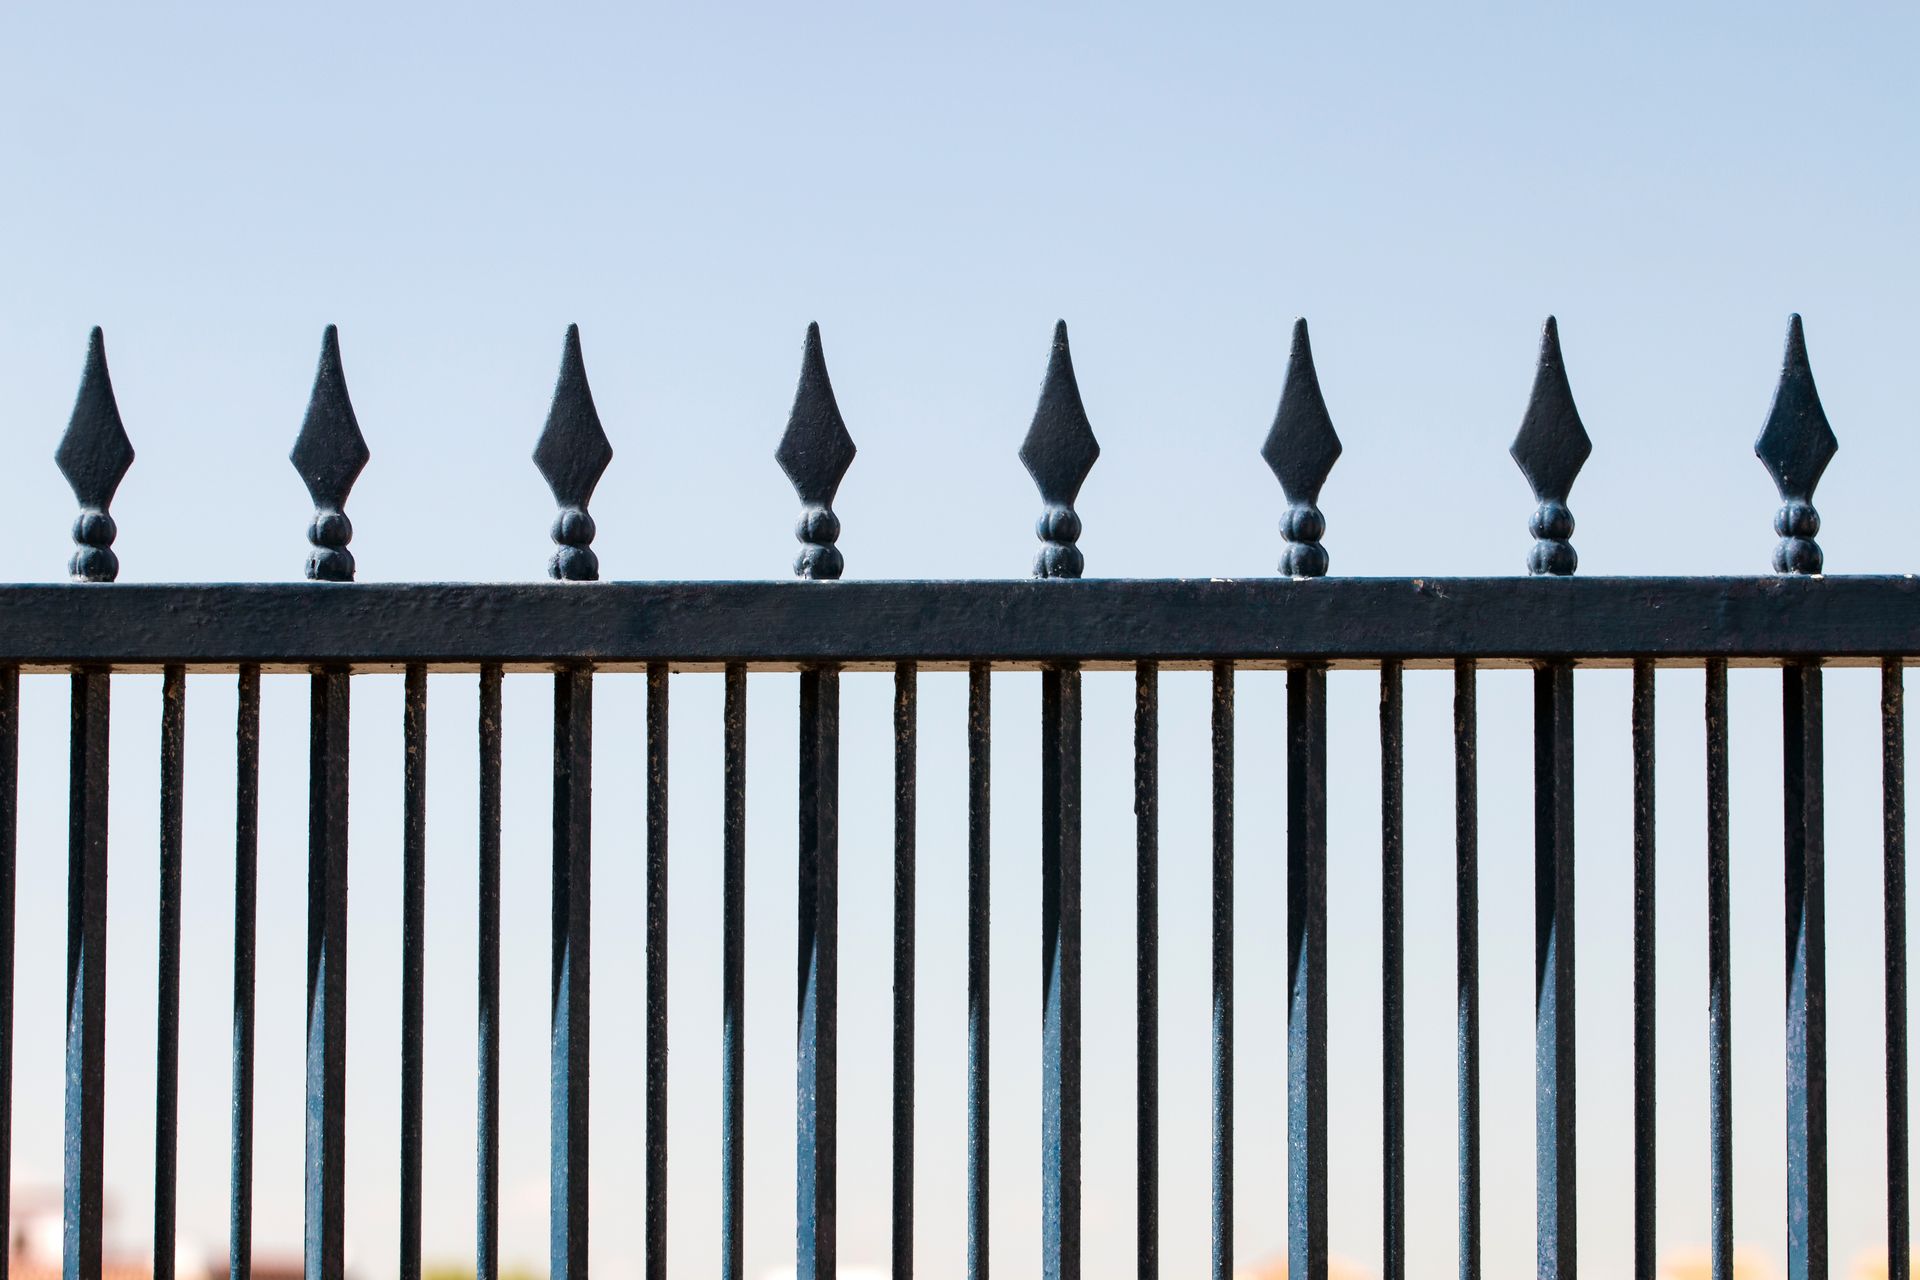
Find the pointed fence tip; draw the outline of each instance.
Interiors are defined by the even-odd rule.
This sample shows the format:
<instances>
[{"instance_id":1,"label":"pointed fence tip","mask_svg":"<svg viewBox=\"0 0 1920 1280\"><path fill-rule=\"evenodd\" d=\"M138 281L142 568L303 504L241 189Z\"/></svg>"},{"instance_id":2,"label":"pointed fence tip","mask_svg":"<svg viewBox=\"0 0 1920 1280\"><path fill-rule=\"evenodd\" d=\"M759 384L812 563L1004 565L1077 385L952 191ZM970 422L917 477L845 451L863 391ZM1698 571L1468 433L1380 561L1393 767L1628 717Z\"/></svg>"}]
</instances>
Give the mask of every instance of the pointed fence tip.
<instances>
[{"instance_id":1,"label":"pointed fence tip","mask_svg":"<svg viewBox=\"0 0 1920 1280\"><path fill-rule=\"evenodd\" d=\"M1056 320L1053 335L1053 342L1055 346L1066 347L1069 343L1067 322L1062 318Z\"/></svg>"}]
</instances>

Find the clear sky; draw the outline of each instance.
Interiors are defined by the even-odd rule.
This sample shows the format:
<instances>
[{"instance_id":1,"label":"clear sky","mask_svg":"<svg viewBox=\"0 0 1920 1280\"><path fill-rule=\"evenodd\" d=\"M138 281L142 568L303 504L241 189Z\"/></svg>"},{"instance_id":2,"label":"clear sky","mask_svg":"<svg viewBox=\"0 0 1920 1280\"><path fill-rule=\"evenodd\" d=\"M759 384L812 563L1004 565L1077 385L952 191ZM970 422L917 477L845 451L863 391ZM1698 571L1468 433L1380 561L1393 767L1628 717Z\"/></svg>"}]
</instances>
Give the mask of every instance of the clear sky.
<instances>
[{"instance_id":1,"label":"clear sky","mask_svg":"<svg viewBox=\"0 0 1920 1280\"><path fill-rule=\"evenodd\" d=\"M1596 450L1572 497L1582 573L1763 573L1770 563L1771 483L1752 456L1789 312L1805 314L1813 365L1841 446L1818 497L1830 572L1899 572L1915 567L1912 297L1920 287L1913 68L1920 22L1909 7L9 6L0 12L0 578L45 581L63 574L73 504L50 455L69 411L89 327L103 325L121 409L139 455L115 508L124 581L298 578L309 502L285 455L298 426L323 325L334 322L372 461L349 505L363 580L540 578L552 503L529 461L567 326L581 324L589 375L616 454L593 506L608 578L784 577L796 503L772 459L810 319L860 451L838 505L849 577L1023 576L1039 504L1016 459L1056 317L1066 317L1085 401L1104 450L1080 505L1090 575L1267 575L1279 556L1277 486L1255 452L1270 419L1296 314L1311 322L1322 385L1346 450L1323 494L1334 573L1505 574L1523 569L1532 502L1506 454L1541 324L1559 318L1572 384ZM1618 672L1581 677L1581 1250L1595 1275L1627 1263L1627 682ZM1877 779L1871 677L1829 678L1834 1234L1838 1258L1873 1247L1882 1224ZM369 676L356 687L349 1235L356 1270L391 1275L397 1244L398 680ZM1488 1274L1519 1274L1532 1257L1529 804L1525 677L1487 676L1484 718ZM718 678L675 684L673 978L674 1274L712 1274L717 1188ZM1124 677L1089 677L1087 835L1088 1275L1122 1274L1132 1233L1131 794ZM1333 679L1333 1213L1335 1247L1366 1265L1378 1259L1377 802L1370 674ZM640 911L637 680L602 679L597 792L594 1254L610 1276L638 1272ZM1778 678L1734 677L1739 1236L1777 1259L1782 1243ZM455 1262L471 1253L472 679L434 679L430 817L427 1254ZM1283 807L1278 676L1243 676L1240 723L1240 1250L1257 1258L1283 1241ZM842 1258L884 1260L887 947L887 688L850 676L846 690ZM1408 712L1410 1236L1427 1275L1452 1254L1451 781L1443 677L1410 678ZM793 709L790 677L756 677L752 704L749 1266L756 1275L790 1260ZM922 694L921 1274L958 1275L963 1255L962 693L953 676ZM1037 982L1036 682L1004 676L996 685L995 1262L1013 1275L1035 1264ZM223 1252L231 882L231 678L192 682L181 1217L183 1236ZM1192 1273L1205 1255L1205 691L1201 677L1168 677L1165 712L1165 1205L1166 1274ZM1693 1246L1707 1231L1698 673L1662 679L1662 1247ZM304 688L269 680L262 829L259 1235L263 1250L299 1243L301 964L304 931ZM546 731L543 681L509 685L505 1256L545 1267ZM116 684L108 1186L134 1245L145 1238L150 1197L155 679ZM65 687L25 681L16 1177L47 1182L58 1173Z\"/></svg>"}]
</instances>

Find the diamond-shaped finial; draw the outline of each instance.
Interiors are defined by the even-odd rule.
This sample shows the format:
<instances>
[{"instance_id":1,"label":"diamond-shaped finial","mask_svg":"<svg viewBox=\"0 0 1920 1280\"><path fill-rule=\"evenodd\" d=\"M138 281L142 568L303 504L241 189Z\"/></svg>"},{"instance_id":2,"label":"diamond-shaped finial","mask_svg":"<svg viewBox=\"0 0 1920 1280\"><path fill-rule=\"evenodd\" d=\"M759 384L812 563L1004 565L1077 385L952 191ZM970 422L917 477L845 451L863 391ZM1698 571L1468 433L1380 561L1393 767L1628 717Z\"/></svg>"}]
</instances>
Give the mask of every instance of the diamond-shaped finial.
<instances>
[{"instance_id":1,"label":"diamond-shaped finial","mask_svg":"<svg viewBox=\"0 0 1920 1280\"><path fill-rule=\"evenodd\" d=\"M1278 410L1260 453L1279 480L1290 506L1279 527L1287 544L1279 569L1293 578L1325 576L1330 559L1320 542L1326 525L1317 503L1321 487L1343 450L1325 406L1311 352L1306 321L1301 317L1294 324L1289 360Z\"/></svg>"},{"instance_id":2,"label":"diamond-shaped finial","mask_svg":"<svg viewBox=\"0 0 1920 1280\"><path fill-rule=\"evenodd\" d=\"M1101 451L1084 409L1073 368L1066 324L1063 319L1056 323L1048 366L1033 420L1018 453L1047 506L1037 523L1036 532L1043 544L1034 564L1034 576L1045 578L1079 578L1084 568L1084 556L1076 545L1083 527L1072 504Z\"/></svg>"},{"instance_id":3,"label":"diamond-shaped finial","mask_svg":"<svg viewBox=\"0 0 1920 1280\"><path fill-rule=\"evenodd\" d=\"M1774 527L1781 539L1774 552L1774 567L1779 573L1816 574L1822 571L1823 555L1814 539L1821 525L1812 501L1814 490L1838 446L1825 414L1810 368L1801 317L1795 313L1790 319L1782 367L1769 416L1755 444L1755 452L1773 478L1783 504L1775 516Z\"/></svg>"},{"instance_id":4,"label":"diamond-shaped finial","mask_svg":"<svg viewBox=\"0 0 1920 1280\"><path fill-rule=\"evenodd\" d=\"M804 506L795 533L803 545L794 565L797 577L819 580L838 580L844 568L844 557L836 546L841 524L831 508L839 484L855 458L856 447L844 424L826 368L818 323L809 324L803 351L803 364L788 422L774 455Z\"/></svg>"},{"instance_id":5,"label":"diamond-shaped finial","mask_svg":"<svg viewBox=\"0 0 1920 1280\"><path fill-rule=\"evenodd\" d=\"M590 549L597 527L586 509L598 482L612 459L612 449L599 418L585 370L577 324L568 326L563 347L563 356L547 420L534 449L533 460L547 482L559 508L551 533L558 548L548 563L550 576L559 580L590 581L598 579L598 556Z\"/></svg>"},{"instance_id":6,"label":"diamond-shaped finial","mask_svg":"<svg viewBox=\"0 0 1920 1280\"><path fill-rule=\"evenodd\" d=\"M76 548L69 562L70 576L77 581L112 582L117 577L118 561L111 548L118 529L107 510L119 484L132 464L134 452L120 417L106 361L102 329L95 327L91 332L83 375L70 420L55 453L55 463L70 485L81 508L72 530Z\"/></svg>"},{"instance_id":7,"label":"diamond-shaped finial","mask_svg":"<svg viewBox=\"0 0 1920 1280\"><path fill-rule=\"evenodd\" d=\"M355 565L348 547L353 530L343 508L354 483L371 456L358 424L344 378L336 326L325 327L321 356L303 424L289 456L316 505L308 535L312 548L306 563L306 576L311 580L344 582L353 581Z\"/></svg>"},{"instance_id":8,"label":"diamond-shaped finial","mask_svg":"<svg viewBox=\"0 0 1920 1280\"><path fill-rule=\"evenodd\" d=\"M1535 377L1523 421L1509 451L1530 485L1538 504L1529 528L1537 540L1529 555L1529 571L1534 574L1571 575L1577 566L1577 557L1569 540L1575 526L1567 502L1573 482L1593 449L1575 405L1562 360L1556 320L1550 316L1545 323Z\"/></svg>"}]
</instances>

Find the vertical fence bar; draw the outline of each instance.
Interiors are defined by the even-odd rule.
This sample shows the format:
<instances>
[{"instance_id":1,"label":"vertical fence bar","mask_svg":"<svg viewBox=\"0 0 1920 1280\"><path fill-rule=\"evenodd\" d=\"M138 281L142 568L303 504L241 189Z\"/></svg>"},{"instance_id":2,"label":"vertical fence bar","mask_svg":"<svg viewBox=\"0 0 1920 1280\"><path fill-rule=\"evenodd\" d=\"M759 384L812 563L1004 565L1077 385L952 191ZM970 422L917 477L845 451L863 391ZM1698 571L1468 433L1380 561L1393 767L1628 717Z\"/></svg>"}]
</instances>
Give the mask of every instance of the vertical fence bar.
<instances>
[{"instance_id":1,"label":"vertical fence bar","mask_svg":"<svg viewBox=\"0 0 1920 1280\"><path fill-rule=\"evenodd\" d=\"M1136 990L1137 1086L1137 1280L1158 1280L1158 663L1145 660L1136 664L1135 715L1135 757L1137 986Z\"/></svg>"},{"instance_id":2,"label":"vertical fence bar","mask_svg":"<svg viewBox=\"0 0 1920 1280\"><path fill-rule=\"evenodd\" d=\"M647 753L646 894L645 1255L645 1280L664 1280L667 1272L668 1183L668 1057L669 763L669 672L666 664L655 662L647 667L646 749Z\"/></svg>"},{"instance_id":3,"label":"vertical fence bar","mask_svg":"<svg viewBox=\"0 0 1920 1280\"><path fill-rule=\"evenodd\" d=\"M18 668L11 666L0 667L0 1170L11 1170L12 1069L13 1065L13 1007L15 952L18 765ZM0 1228L11 1243L10 1177L0 1178ZM10 1258L0 1257L0 1280L10 1280ZM11 1254L10 1244L0 1254Z\"/></svg>"},{"instance_id":4,"label":"vertical fence bar","mask_svg":"<svg viewBox=\"0 0 1920 1280\"><path fill-rule=\"evenodd\" d=\"M1288 1274L1303 1280L1327 1280L1327 1208L1326 797L1326 669L1316 665L1296 665L1288 669L1287 845L1288 849Z\"/></svg>"},{"instance_id":5,"label":"vertical fence bar","mask_svg":"<svg viewBox=\"0 0 1920 1280\"><path fill-rule=\"evenodd\" d=\"M1730 878L1727 663L1717 658L1705 664L1708 959L1708 1048L1711 1224L1711 1263L1713 1280L1733 1280L1733 1221L1732 1004L1730 950Z\"/></svg>"},{"instance_id":6,"label":"vertical fence bar","mask_svg":"<svg viewBox=\"0 0 1920 1280\"><path fill-rule=\"evenodd\" d=\"M405 669L403 723L403 891L400 1180L400 1280L420 1280L421 1251L422 1142L424 1063L423 1053L426 856L427 671L423 665L413 664Z\"/></svg>"},{"instance_id":7,"label":"vertical fence bar","mask_svg":"<svg viewBox=\"0 0 1920 1280\"><path fill-rule=\"evenodd\" d=\"M980 661L969 665L968 760L968 939L967 1162L968 1280L988 1280L989 1267L990 969L991 838L990 825L991 779L991 666Z\"/></svg>"},{"instance_id":8,"label":"vertical fence bar","mask_svg":"<svg viewBox=\"0 0 1920 1280\"><path fill-rule=\"evenodd\" d=\"M1888 1280L1908 1280L1910 1271L1906 937L1905 773L1904 754L1904 669L1902 660L1892 657L1882 662L1883 832L1883 900L1884 906L1887 1174Z\"/></svg>"},{"instance_id":9,"label":"vertical fence bar","mask_svg":"<svg viewBox=\"0 0 1920 1280\"><path fill-rule=\"evenodd\" d=\"M180 958L183 825L183 760L185 729L185 668L175 664L163 669L160 769L160 823L156 1038L153 1265L154 1280L174 1280L177 1191Z\"/></svg>"},{"instance_id":10,"label":"vertical fence bar","mask_svg":"<svg viewBox=\"0 0 1920 1280\"><path fill-rule=\"evenodd\" d=\"M1481 1273L1481 1189L1478 943L1477 674L1473 659L1455 660L1453 719L1455 771L1456 913L1456 1027L1458 1235L1458 1280L1479 1280Z\"/></svg>"},{"instance_id":11,"label":"vertical fence bar","mask_svg":"<svg viewBox=\"0 0 1920 1280\"><path fill-rule=\"evenodd\" d=\"M1573 773L1573 668L1564 661L1538 665L1535 674L1534 746L1536 994L1536 1132L1537 1272L1541 1280L1573 1280L1577 1275L1575 1083L1575 995Z\"/></svg>"},{"instance_id":12,"label":"vertical fence bar","mask_svg":"<svg viewBox=\"0 0 1920 1280\"><path fill-rule=\"evenodd\" d=\"M346 1020L348 848L349 674L345 667L316 668L311 675L308 926L308 1012L306 1052L305 1280L342 1280L344 1273L345 1038Z\"/></svg>"},{"instance_id":13,"label":"vertical fence bar","mask_svg":"<svg viewBox=\"0 0 1920 1280\"><path fill-rule=\"evenodd\" d=\"M1234 666L1225 661L1213 663L1211 711L1212 781L1212 1010L1211 1063L1212 1109L1211 1156L1212 1226L1212 1275L1215 1280L1232 1280L1234 1213L1233 1150L1234 1081L1233 964L1234 930L1233 800L1234 744Z\"/></svg>"},{"instance_id":14,"label":"vertical fence bar","mask_svg":"<svg viewBox=\"0 0 1920 1280\"><path fill-rule=\"evenodd\" d=\"M797 1280L829 1280L837 1274L836 1158L837 1148L837 982L839 669L830 665L804 669L800 682L798 893L799 990L797 1052Z\"/></svg>"},{"instance_id":15,"label":"vertical fence bar","mask_svg":"<svg viewBox=\"0 0 1920 1280\"><path fill-rule=\"evenodd\" d=\"M70 777L67 1004L63 1234L63 1280L96 1280L100 1277L103 1176L104 1025L110 676L105 670L91 669L73 673Z\"/></svg>"},{"instance_id":16,"label":"vertical fence bar","mask_svg":"<svg viewBox=\"0 0 1920 1280\"><path fill-rule=\"evenodd\" d=\"M499 1214L499 1153L500 939L502 668L498 663L482 664L479 677L477 731L478 761L478 984L476 1162L476 1280L498 1280Z\"/></svg>"},{"instance_id":17,"label":"vertical fence bar","mask_svg":"<svg viewBox=\"0 0 1920 1280\"><path fill-rule=\"evenodd\" d=\"M1828 1270L1825 1015L1823 774L1822 763L1822 671L1816 664L1788 663L1782 671L1785 823L1787 1154L1788 1266L1790 1280L1825 1280Z\"/></svg>"},{"instance_id":18,"label":"vertical fence bar","mask_svg":"<svg viewBox=\"0 0 1920 1280\"><path fill-rule=\"evenodd\" d=\"M902 662L894 668L894 729L895 733L892 1106L891 1280L910 1280L913 1275L915 1047L915 955L917 759L917 677L914 663Z\"/></svg>"},{"instance_id":19,"label":"vertical fence bar","mask_svg":"<svg viewBox=\"0 0 1920 1280\"><path fill-rule=\"evenodd\" d=\"M593 670L585 663L562 668L555 676L554 751L551 1038L550 1043L550 1273L552 1280L588 1280L589 1077L591 921L591 809Z\"/></svg>"},{"instance_id":20,"label":"vertical fence bar","mask_svg":"<svg viewBox=\"0 0 1920 1280\"><path fill-rule=\"evenodd\" d=\"M241 664L237 677L234 911L229 1232L229 1280L251 1280L252 1196L258 819L260 672L258 664Z\"/></svg>"},{"instance_id":21,"label":"vertical fence bar","mask_svg":"<svg viewBox=\"0 0 1920 1280\"><path fill-rule=\"evenodd\" d=\"M724 671L723 739L723 883L722 887L723 1001L721 1098L722 1124L721 1233L722 1280L744 1280L744 1122L745 1076L744 960L746 729L746 670L743 664L729 664Z\"/></svg>"},{"instance_id":22,"label":"vertical fence bar","mask_svg":"<svg viewBox=\"0 0 1920 1280\"><path fill-rule=\"evenodd\" d=\"M1076 665L1047 667L1042 676L1042 1083L1042 1274L1045 1280L1080 1280L1081 917L1081 673Z\"/></svg>"},{"instance_id":23,"label":"vertical fence bar","mask_svg":"<svg viewBox=\"0 0 1920 1280\"><path fill-rule=\"evenodd\" d=\"M1655 671L1651 661L1634 663L1631 702L1631 733L1633 764L1633 1125L1635 1160L1634 1183L1634 1280L1655 1280L1656 1257L1655 928Z\"/></svg>"},{"instance_id":24,"label":"vertical fence bar","mask_svg":"<svg viewBox=\"0 0 1920 1280\"><path fill-rule=\"evenodd\" d=\"M1403 674L1401 662L1391 660L1381 663L1380 684L1382 936L1383 1173L1382 1280L1405 1280L1404 920L1404 825Z\"/></svg>"}]
</instances>

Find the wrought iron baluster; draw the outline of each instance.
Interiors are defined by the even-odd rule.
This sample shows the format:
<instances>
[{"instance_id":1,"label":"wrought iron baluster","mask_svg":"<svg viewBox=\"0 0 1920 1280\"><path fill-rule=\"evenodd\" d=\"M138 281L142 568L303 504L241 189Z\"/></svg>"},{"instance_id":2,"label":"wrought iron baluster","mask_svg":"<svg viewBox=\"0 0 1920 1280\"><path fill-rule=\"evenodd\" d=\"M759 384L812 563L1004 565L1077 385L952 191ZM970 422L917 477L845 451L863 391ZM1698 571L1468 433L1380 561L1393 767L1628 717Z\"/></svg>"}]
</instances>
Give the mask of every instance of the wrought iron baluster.
<instances>
[{"instance_id":1,"label":"wrought iron baluster","mask_svg":"<svg viewBox=\"0 0 1920 1280\"><path fill-rule=\"evenodd\" d=\"M1158 1280L1159 1137L1158 1020L1158 835L1158 663L1142 660L1135 667L1136 938L1137 964L1136 996L1137 1184L1137 1280Z\"/></svg>"},{"instance_id":2,"label":"wrought iron baluster","mask_svg":"<svg viewBox=\"0 0 1920 1280\"><path fill-rule=\"evenodd\" d=\"M476 1280L499 1280L500 1111L500 935L502 690L503 670L499 663L482 664L479 677L477 728L478 764L477 1025L476 1208Z\"/></svg>"},{"instance_id":3,"label":"wrought iron baluster","mask_svg":"<svg viewBox=\"0 0 1920 1280\"><path fill-rule=\"evenodd\" d=\"M665 663L655 662L647 667L646 749L647 753L646 913L645 1242L644 1266L647 1280L664 1280L667 1273L668 1184L668 971L669 820L668 799L669 670Z\"/></svg>"},{"instance_id":4,"label":"wrought iron baluster","mask_svg":"<svg viewBox=\"0 0 1920 1280\"><path fill-rule=\"evenodd\" d=\"M553 843L552 1012L550 1060L550 1273L553 1280L588 1280L589 1083L591 916L591 806L593 671L589 664L575 663L555 675Z\"/></svg>"},{"instance_id":5,"label":"wrought iron baluster","mask_svg":"<svg viewBox=\"0 0 1920 1280\"><path fill-rule=\"evenodd\" d=\"M1287 670L1288 1086L1288 1274L1310 1280L1326 1280L1328 1264L1327 1205L1326 795L1327 791L1325 666L1298 663Z\"/></svg>"},{"instance_id":6,"label":"wrought iron baluster","mask_svg":"<svg viewBox=\"0 0 1920 1280\"><path fill-rule=\"evenodd\" d=\"M426 895L427 673L425 665L413 664L405 670L403 724L404 763L403 788L401 1106L400 1159L400 1280L420 1280L424 1055L424 978Z\"/></svg>"},{"instance_id":7,"label":"wrought iron baluster","mask_svg":"<svg viewBox=\"0 0 1920 1280\"><path fill-rule=\"evenodd\" d=\"M1904 663L1896 657L1882 660L1883 838L1883 873L1887 1126L1887 1180L1889 1280L1908 1280L1910 1268L1908 1085L1907 1036L1905 774L1904 729Z\"/></svg>"},{"instance_id":8,"label":"wrought iron baluster","mask_svg":"<svg viewBox=\"0 0 1920 1280\"><path fill-rule=\"evenodd\" d=\"M1405 1224L1404 941L1404 826L1403 675L1400 661L1391 660L1381 663L1380 683L1382 932L1383 1175L1382 1280L1405 1280Z\"/></svg>"},{"instance_id":9,"label":"wrought iron baluster","mask_svg":"<svg viewBox=\"0 0 1920 1280\"><path fill-rule=\"evenodd\" d=\"M797 1049L797 1280L830 1280L837 1272L837 972L839 669L832 666L814 666L800 673L799 839L798 882L799 997Z\"/></svg>"},{"instance_id":10,"label":"wrought iron baluster","mask_svg":"<svg viewBox=\"0 0 1920 1280\"><path fill-rule=\"evenodd\" d=\"M63 1275L66 1280L97 1280L101 1273L104 1115L106 913L107 897L110 676L105 669L84 669L73 673L70 766L67 1004L63 1232Z\"/></svg>"},{"instance_id":11,"label":"wrought iron baluster","mask_svg":"<svg viewBox=\"0 0 1920 1280\"><path fill-rule=\"evenodd\" d=\"M163 669L160 769L160 800L159 901L157 975L153 1262L154 1280L174 1280L177 1191L180 963L183 799L183 760L185 733L185 668L171 664Z\"/></svg>"},{"instance_id":12,"label":"wrought iron baluster","mask_svg":"<svg viewBox=\"0 0 1920 1280\"><path fill-rule=\"evenodd\" d=\"M308 1015L306 1055L305 1277L309 1280L342 1280L344 1273L345 1052L347 979L349 672L345 667L314 668L311 678L308 898Z\"/></svg>"},{"instance_id":13,"label":"wrought iron baluster","mask_svg":"<svg viewBox=\"0 0 1920 1280\"><path fill-rule=\"evenodd\" d=\"M1788 1267L1791 1280L1825 1280L1828 1264L1825 1012L1822 671L1818 660L1787 662L1782 672L1785 790ZM1797 314L1790 321L1781 371L1770 411L1754 449L1775 483L1783 504L1774 522L1781 539L1773 557L1777 573L1808 576L1821 572L1823 556L1813 538L1820 528L1812 493L1837 448L1811 372L1801 319Z\"/></svg>"},{"instance_id":14,"label":"wrought iron baluster","mask_svg":"<svg viewBox=\"0 0 1920 1280\"><path fill-rule=\"evenodd\" d=\"M1462 658L1454 662L1453 736L1454 740L1456 876L1456 1025L1458 1236L1458 1280L1481 1280L1481 1167L1479 1037L1479 949L1477 733L1477 674L1475 660Z\"/></svg>"},{"instance_id":15,"label":"wrought iron baluster","mask_svg":"<svg viewBox=\"0 0 1920 1280\"><path fill-rule=\"evenodd\" d=\"M723 1280L744 1280L745 1033L744 982L746 696L746 667L734 662L725 666L723 715L722 982L723 1003L721 1101L721 1259Z\"/></svg>"},{"instance_id":16,"label":"wrought iron baluster","mask_svg":"<svg viewBox=\"0 0 1920 1280\"><path fill-rule=\"evenodd\" d=\"M1645 660L1634 663L1631 711L1633 770L1633 993L1634 1270L1635 1280L1656 1280L1656 1063L1655 1016L1655 778L1654 774L1655 676L1653 664Z\"/></svg>"},{"instance_id":17,"label":"wrought iron baluster","mask_svg":"<svg viewBox=\"0 0 1920 1280\"><path fill-rule=\"evenodd\" d=\"M1211 1141L1212 1243L1212 1274L1215 1280L1232 1280L1234 1215L1234 1020L1233 1016L1234 878L1234 668L1231 662L1215 662L1212 668L1211 728L1212 768L1212 922L1211 987L1212 1002L1211 1059L1212 1124Z\"/></svg>"},{"instance_id":18,"label":"wrought iron baluster","mask_svg":"<svg viewBox=\"0 0 1920 1280\"><path fill-rule=\"evenodd\" d=\"M18 667L0 665L0 1168L11 1170L13 1044L14 1034L13 1005L15 969L16 869L18 815L18 742L19 712ZM11 1176L0 1180L0 1225L11 1239ZM0 1258L0 1280L10 1280L10 1258ZM11 1247L1 1252L11 1255Z\"/></svg>"},{"instance_id":19,"label":"wrought iron baluster","mask_svg":"<svg viewBox=\"0 0 1920 1280\"><path fill-rule=\"evenodd\" d=\"M231 1068L230 1197L229 1210L229 1280L250 1280L252 1267L253 1145L254 1096L260 693L260 669L258 663L242 663L237 676L234 918Z\"/></svg>"},{"instance_id":20,"label":"wrought iron baluster","mask_svg":"<svg viewBox=\"0 0 1920 1280\"><path fill-rule=\"evenodd\" d=\"M1573 812L1573 669L1570 661L1556 660L1535 665L1536 1176L1537 1214L1537 1271L1542 1280L1577 1276L1574 835ZM1544 327L1534 382L1523 421L1510 450L1539 504L1530 527L1537 540L1528 560L1534 575L1571 576L1578 562L1569 539L1574 528L1566 498L1592 448L1568 386L1555 320L1550 316Z\"/></svg>"},{"instance_id":21,"label":"wrought iron baluster","mask_svg":"<svg viewBox=\"0 0 1920 1280\"><path fill-rule=\"evenodd\" d=\"M1042 1146L1042 1274L1046 1280L1077 1280L1080 1274L1081 1076L1081 733L1080 670L1073 664L1046 667L1042 674L1042 830L1041 834L1042 928L1041 1142Z\"/></svg>"},{"instance_id":22,"label":"wrought iron baluster","mask_svg":"<svg viewBox=\"0 0 1920 1280\"><path fill-rule=\"evenodd\" d=\"M916 819L917 797L917 671L914 663L897 663L894 673L895 796L894 817L893 992L891 1280L911 1280L913 1269L914 1186Z\"/></svg>"},{"instance_id":23,"label":"wrought iron baluster","mask_svg":"<svg viewBox=\"0 0 1920 1280\"><path fill-rule=\"evenodd\" d=\"M967 1166L968 1280L986 1280L989 1274L990 1218L990 965L991 843L990 818L991 788L991 665L978 661L969 666L968 743L967 976L968 1020L967 1079Z\"/></svg>"},{"instance_id":24,"label":"wrought iron baluster","mask_svg":"<svg viewBox=\"0 0 1920 1280\"><path fill-rule=\"evenodd\" d=\"M1706 663L1705 678L1708 958L1708 1055L1711 1213L1711 1261L1713 1280L1734 1280L1733 1249L1732 975L1730 959L1730 879L1727 663L1717 658Z\"/></svg>"}]
</instances>

